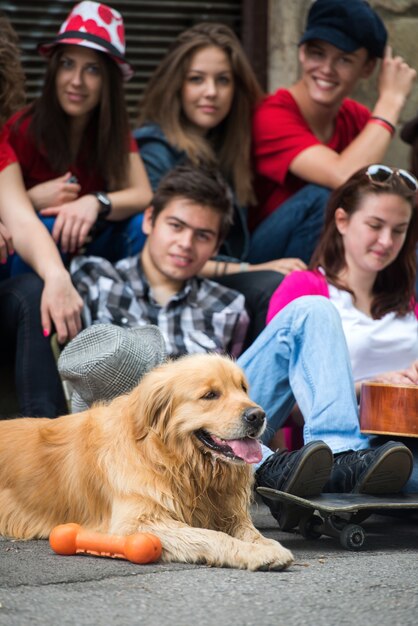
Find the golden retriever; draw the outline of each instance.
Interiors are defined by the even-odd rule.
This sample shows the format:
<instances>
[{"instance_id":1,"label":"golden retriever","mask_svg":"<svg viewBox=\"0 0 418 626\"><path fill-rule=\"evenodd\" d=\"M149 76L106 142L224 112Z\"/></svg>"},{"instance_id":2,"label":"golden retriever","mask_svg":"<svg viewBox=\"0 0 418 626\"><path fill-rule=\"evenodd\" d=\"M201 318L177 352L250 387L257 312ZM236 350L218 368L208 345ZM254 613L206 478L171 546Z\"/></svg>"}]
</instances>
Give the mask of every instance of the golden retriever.
<instances>
[{"instance_id":1,"label":"golden retriever","mask_svg":"<svg viewBox=\"0 0 418 626\"><path fill-rule=\"evenodd\" d=\"M207 354L189 356L161 365L147 374L133 391L106 404L97 404L87 411L51 420L46 418L20 418L0 422L0 534L20 539L47 538L55 525L74 521L91 530L124 535L144 531L159 536L163 547L162 560L233 567L252 570L278 570L288 567L294 561L291 552L275 541L262 536L253 525L249 512L252 490L253 462L260 460L261 452L258 439L265 427L265 412L248 397L246 380L241 369L230 358Z\"/></svg>"}]
</instances>

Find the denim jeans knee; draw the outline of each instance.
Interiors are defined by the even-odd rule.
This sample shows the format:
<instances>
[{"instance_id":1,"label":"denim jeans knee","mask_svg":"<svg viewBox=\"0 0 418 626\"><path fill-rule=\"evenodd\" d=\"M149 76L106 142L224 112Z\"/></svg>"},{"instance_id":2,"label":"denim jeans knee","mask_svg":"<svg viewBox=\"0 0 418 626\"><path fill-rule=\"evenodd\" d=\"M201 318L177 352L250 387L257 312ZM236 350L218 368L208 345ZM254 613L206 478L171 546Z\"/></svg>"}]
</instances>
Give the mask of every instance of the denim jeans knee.
<instances>
[{"instance_id":1,"label":"denim jeans knee","mask_svg":"<svg viewBox=\"0 0 418 626\"><path fill-rule=\"evenodd\" d=\"M339 314L332 303L323 296L304 296L292 302L279 312L251 346L238 358L238 363L244 370L249 381L251 398L265 409L268 420L268 429L265 438L266 442L286 420L295 400L298 404L305 419L304 434L305 443L322 438L335 453L352 449L356 450L368 447L368 438L361 434L359 428L358 411L349 356Z\"/></svg>"},{"instance_id":2,"label":"denim jeans knee","mask_svg":"<svg viewBox=\"0 0 418 626\"><path fill-rule=\"evenodd\" d=\"M256 228L251 237L248 261L255 264L261 263L280 258L300 258L308 264L318 240L323 225L325 209L330 193L330 189L320 186L311 184L305 186L281 205Z\"/></svg>"}]
</instances>

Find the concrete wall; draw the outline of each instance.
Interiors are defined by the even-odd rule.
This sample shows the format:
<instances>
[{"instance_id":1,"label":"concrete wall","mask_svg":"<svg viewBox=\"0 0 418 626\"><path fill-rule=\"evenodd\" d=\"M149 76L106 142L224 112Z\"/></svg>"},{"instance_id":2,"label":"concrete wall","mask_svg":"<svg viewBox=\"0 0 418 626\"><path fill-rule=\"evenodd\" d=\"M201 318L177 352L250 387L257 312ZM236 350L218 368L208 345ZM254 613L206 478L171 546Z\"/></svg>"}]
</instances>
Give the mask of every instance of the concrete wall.
<instances>
[{"instance_id":1,"label":"concrete wall","mask_svg":"<svg viewBox=\"0 0 418 626\"><path fill-rule=\"evenodd\" d=\"M304 28L307 13L312 0L264 0L269 2L269 71L268 76L269 90L273 91L281 86L289 86L298 76L297 43ZM389 32L389 41L395 54L399 54L418 71L418 0L370 0L371 5L383 19ZM396 135L385 160L389 164L407 167L409 163L409 148ZM353 95L359 101L372 108L377 98L376 72L370 79L361 83ZM418 79L401 116L400 125L418 112Z\"/></svg>"}]
</instances>

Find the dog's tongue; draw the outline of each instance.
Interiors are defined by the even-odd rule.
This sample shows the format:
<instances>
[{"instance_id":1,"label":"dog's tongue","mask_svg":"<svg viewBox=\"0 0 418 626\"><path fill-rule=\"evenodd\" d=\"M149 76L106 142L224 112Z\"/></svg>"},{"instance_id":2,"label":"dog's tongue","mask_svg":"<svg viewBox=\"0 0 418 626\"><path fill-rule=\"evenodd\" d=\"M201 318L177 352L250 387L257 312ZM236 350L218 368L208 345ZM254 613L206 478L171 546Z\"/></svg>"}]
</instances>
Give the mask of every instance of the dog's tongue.
<instances>
[{"instance_id":1,"label":"dog's tongue","mask_svg":"<svg viewBox=\"0 0 418 626\"><path fill-rule=\"evenodd\" d=\"M221 443L228 445L232 450L235 455L243 460L248 463L254 463L259 462L262 458L262 453L261 446L260 442L254 439L248 437L243 439L229 440L224 441Z\"/></svg>"}]
</instances>

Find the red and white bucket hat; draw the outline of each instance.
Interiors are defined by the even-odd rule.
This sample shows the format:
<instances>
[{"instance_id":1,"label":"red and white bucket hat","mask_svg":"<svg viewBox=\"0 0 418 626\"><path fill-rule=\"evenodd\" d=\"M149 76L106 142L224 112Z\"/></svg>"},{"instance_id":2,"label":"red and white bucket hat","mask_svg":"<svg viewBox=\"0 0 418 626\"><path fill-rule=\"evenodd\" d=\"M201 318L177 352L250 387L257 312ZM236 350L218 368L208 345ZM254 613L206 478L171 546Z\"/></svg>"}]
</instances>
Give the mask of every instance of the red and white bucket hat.
<instances>
[{"instance_id":1,"label":"red and white bucket hat","mask_svg":"<svg viewBox=\"0 0 418 626\"><path fill-rule=\"evenodd\" d=\"M88 0L85 0L74 6L67 18L61 26L58 34L53 41L38 45L39 54L48 57L57 44L71 44L84 46L108 54L118 65L123 75L124 80L129 80L133 74L133 70L130 64L125 60L125 30L122 16L119 12L104 4Z\"/></svg>"}]
</instances>

